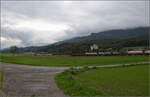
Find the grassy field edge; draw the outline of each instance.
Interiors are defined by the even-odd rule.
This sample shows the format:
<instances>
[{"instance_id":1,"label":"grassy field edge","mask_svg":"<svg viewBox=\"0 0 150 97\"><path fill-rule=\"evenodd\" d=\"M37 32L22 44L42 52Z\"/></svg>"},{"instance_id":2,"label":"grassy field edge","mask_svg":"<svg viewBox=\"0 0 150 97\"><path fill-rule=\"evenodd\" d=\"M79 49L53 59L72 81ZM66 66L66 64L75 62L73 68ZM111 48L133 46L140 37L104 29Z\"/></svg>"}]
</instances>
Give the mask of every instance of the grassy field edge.
<instances>
[{"instance_id":1,"label":"grassy field edge","mask_svg":"<svg viewBox=\"0 0 150 97\"><path fill-rule=\"evenodd\" d=\"M41 66L55 66L59 67L64 66L96 66L103 65L120 64L124 64L136 62L136 63L141 62L149 62L149 56L74 56L76 57L70 56L38 56L22 55L14 55L16 56L10 55L1 55L0 61L6 63L22 64L24 65Z\"/></svg>"},{"instance_id":2,"label":"grassy field edge","mask_svg":"<svg viewBox=\"0 0 150 97\"><path fill-rule=\"evenodd\" d=\"M71 96L93 96L97 95L106 96L106 95L92 87L88 86L86 83L82 83L81 81L75 79L75 75L77 75L78 74L86 71L90 69L87 67L83 67L85 68L79 69L72 68L67 70L66 70L63 72L57 75L56 75L55 79L57 84L60 89L64 91L65 94L69 94ZM94 70L96 67L93 67Z\"/></svg>"},{"instance_id":3,"label":"grassy field edge","mask_svg":"<svg viewBox=\"0 0 150 97\"><path fill-rule=\"evenodd\" d=\"M0 89L2 89L3 85L4 73L3 71L0 71Z\"/></svg>"},{"instance_id":4,"label":"grassy field edge","mask_svg":"<svg viewBox=\"0 0 150 97\"><path fill-rule=\"evenodd\" d=\"M80 80L80 77L77 76L79 75L86 72L93 70L93 71L98 69L100 68L94 67L91 68L85 67L81 69L70 68L72 69L65 70L65 71L61 73L56 75L55 79L57 84L60 89L64 91L64 93L69 95L72 96L111 96L109 95L108 95L102 91L97 90L97 89L92 87L83 80L84 81L80 81L83 79ZM125 66L111 67L108 68L115 68L113 69L117 68L132 67L138 66L136 65L132 65L130 66ZM143 64L140 66L144 65L145 66L148 64Z\"/></svg>"}]
</instances>

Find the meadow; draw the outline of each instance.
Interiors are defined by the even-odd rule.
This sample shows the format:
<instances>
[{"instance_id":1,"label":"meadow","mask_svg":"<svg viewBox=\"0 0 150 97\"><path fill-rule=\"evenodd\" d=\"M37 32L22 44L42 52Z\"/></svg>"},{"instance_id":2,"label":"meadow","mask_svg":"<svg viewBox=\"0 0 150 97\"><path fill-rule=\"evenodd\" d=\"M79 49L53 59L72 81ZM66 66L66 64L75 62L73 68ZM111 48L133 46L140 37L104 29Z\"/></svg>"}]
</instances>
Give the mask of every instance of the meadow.
<instances>
[{"instance_id":1,"label":"meadow","mask_svg":"<svg viewBox=\"0 0 150 97\"><path fill-rule=\"evenodd\" d=\"M95 66L100 65L117 64L132 63L141 62L148 62L149 60L149 56L71 56L63 55L65 56L61 55L47 56L40 56L24 55L18 55L20 54L14 55L8 54L4 54L0 56L0 61L3 62L9 63L22 64L40 66L88 66L90 65Z\"/></svg>"},{"instance_id":2,"label":"meadow","mask_svg":"<svg viewBox=\"0 0 150 97\"><path fill-rule=\"evenodd\" d=\"M73 68L62 73L57 75L55 79L59 87L59 88L63 90L65 94L69 94L71 96L148 96L149 94L149 65L143 64L145 65L139 65L123 67L102 68L96 68L96 67L91 69L87 68L79 69L73 69Z\"/></svg>"},{"instance_id":3,"label":"meadow","mask_svg":"<svg viewBox=\"0 0 150 97\"><path fill-rule=\"evenodd\" d=\"M124 47L123 50L132 50L145 49L149 49L150 47L148 46L139 46L135 47Z\"/></svg>"},{"instance_id":4,"label":"meadow","mask_svg":"<svg viewBox=\"0 0 150 97\"><path fill-rule=\"evenodd\" d=\"M0 71L0 90L2 88L3 78L3 73L4 72Z\"/></svg>"}]
</instances>

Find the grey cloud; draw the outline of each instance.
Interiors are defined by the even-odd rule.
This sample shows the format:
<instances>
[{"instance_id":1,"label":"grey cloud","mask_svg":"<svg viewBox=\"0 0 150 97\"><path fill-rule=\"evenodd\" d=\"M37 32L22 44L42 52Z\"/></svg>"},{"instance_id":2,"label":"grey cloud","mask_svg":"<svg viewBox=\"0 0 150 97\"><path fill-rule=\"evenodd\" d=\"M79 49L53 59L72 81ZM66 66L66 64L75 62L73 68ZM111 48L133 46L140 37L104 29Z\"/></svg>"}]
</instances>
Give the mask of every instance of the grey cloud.
<instances>
[{"instance_id":1,"label":"grey cloud","mask_svg":"<svg viewBox=\"0 0 150 97\"><path fill-rule=\"evenodd\" d=\"M115 29L122 29L143 26L150 26L148 20L149 22L149 1L118 1L92 1L94 2L88 1L81 2L77 1L73 1L70 3L64 3L64 1L52 1L54 2L48 1L41 2L37 1L27 1L29 2L24 1L18 2L20 1L13 2L15 1L9 2L11 1L7 2L2 2L2 12L4 13L8 12L4 10L8 10L10 12L22 15L28 18L25 18L26 20L43 19L49 21L53 21L49 23L63 24L69 26L69 28L65 30L60 31L59 33L64 34L60 36L59 35L53 36L55 32L51 32L29 31L25 30L27 29L22 29L21 36L19 32L20 31L15 30L16 33L9 33L13 31L14 30L7 28L3 28L5 33L5 37L9 37L18 39L22 41L22 45L26 46L33 45L43 45L67 39L74 37L81 36L89 35L90 33L94 33L106 30ZM43 35L45 33L54 33L49 36ZM41 33L41 37L37 36ZM46 36L47 40L43 38ZM11 26L12 24L8 22ZM38 40L36 36L39 38Z\"/></svg>"},{"instance_id":2,"label":"grey cloud","mask_svg":"<svg viewBox=\"0 0 150 97\"><path fill-rule=\"evenodd\" d=\"M2 28L1 31L1 37L3 37L9 40L9 39L13 39L11 40L15 39L20 40L21 44L20 42L21 46L28 46L32 45L32 41L33 33L23 32L22 30L22 32L15 30L14 30L7 28Z\"/></svg>"}]
</instances>

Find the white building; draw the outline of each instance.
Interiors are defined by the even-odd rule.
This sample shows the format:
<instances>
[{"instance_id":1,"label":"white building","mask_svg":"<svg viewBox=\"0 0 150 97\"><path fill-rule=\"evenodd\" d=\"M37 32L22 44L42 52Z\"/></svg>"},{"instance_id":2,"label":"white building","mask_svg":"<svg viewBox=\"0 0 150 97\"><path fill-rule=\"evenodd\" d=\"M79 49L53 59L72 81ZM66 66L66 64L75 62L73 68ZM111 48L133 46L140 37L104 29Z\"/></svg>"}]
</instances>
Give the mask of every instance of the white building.
<instances>
[{"instance_id":1,"label":"white building","mask_svg":"<svg viewBox=\"0 0 150 97\"><path fill-rule=\"evenodd\" d=\"M98 45L94 44L90 46L90 49L92 50L96 49L95 50L99 49Z\"/></svg>"}]
</instances>

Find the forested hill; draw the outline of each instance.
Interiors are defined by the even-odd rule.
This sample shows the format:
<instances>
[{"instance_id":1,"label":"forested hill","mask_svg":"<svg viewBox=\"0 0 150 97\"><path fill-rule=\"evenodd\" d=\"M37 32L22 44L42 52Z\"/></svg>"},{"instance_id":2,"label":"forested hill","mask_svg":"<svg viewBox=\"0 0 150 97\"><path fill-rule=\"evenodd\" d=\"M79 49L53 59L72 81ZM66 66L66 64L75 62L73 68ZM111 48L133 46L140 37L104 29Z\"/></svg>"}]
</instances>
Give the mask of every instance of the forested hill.
<instances>
[{"instance_id":1,"label":"forested hill","mask_svg":"<svg viewBox=\"0 0 150 97\"><path fill-rule=\"evenodd\" d=\"M125 29L118 29L105 31L96 33L92 33L92 34L88 36L78 37L71 39L59 42L58 43L70 42L74 42L84 40L91 40L104 39L102 40L109 39L124 39L137 37L146 36L150 33L149 32L150 27L137 27L139 28Z\"/></svg>"}]
</instances>

